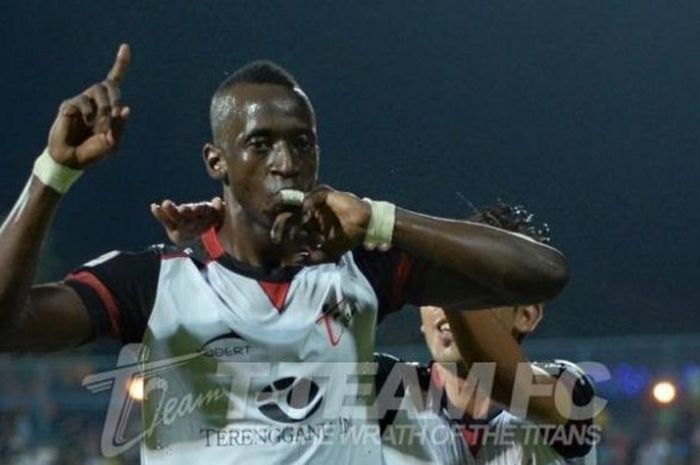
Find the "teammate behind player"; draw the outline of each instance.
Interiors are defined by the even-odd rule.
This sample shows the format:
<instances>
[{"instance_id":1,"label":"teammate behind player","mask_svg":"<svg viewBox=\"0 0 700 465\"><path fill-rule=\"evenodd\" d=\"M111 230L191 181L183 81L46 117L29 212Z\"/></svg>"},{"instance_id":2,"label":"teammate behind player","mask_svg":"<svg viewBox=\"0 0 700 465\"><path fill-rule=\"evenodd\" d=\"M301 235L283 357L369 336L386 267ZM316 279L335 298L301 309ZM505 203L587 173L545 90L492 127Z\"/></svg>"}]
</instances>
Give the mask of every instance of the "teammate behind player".
<instances>
[{"instance_id":1,"label":"teammate behind player","mask_svg":"<svg viewBox=\"0 0 700 465\"><path fill-rule=\"evenodd\" d=\"M111 252L78 268L62 282L33 286L41 245L59 201L80 174L116 148L129 110L121 101L120 88L130 60L130 49L124 44L107 79L62 103L49 135L47 150L37 159L33 174L0 230L0 348L5 351L55 350L73 347L98 337L113 336L124 343L143 342L142 363L146 368L169 361L173 364L145 381L144 427L148 434L142 448L142 461L147 464L200 463L380 463L382 454L376 441L347 441L350 427L376 425L360 384L347 382L357 377L356 363L372 361L375 323L379 315L399 309L403 303L431 303L463 310L546 300L556 295L567 282L565 258L555 249L489 226L420 215L384 202L366 202L353 195L317 185L319 153L314 111L308 98L289 74L271 63L255 62L236 71L217 88L211 104L212 141L204 146L203 154L209 175L222 186L225 203L223 225L206 233L191 248L169 251L156 246L137 253ZM285 206L281 190L299 190L306 194L301 208ZM348 397L357 401L352 409L340 408ZM298 390L307 392L303 399L291 394Z\"/></svg>"},{"instance_id":2,"label":"teammate behind player","mask_svg":"<svg viewBox=\"0 0 700 465\"><path fill-rule=\"evenodd\" d=\"M595 444L600 432L592 426L594 389L591 380L574 364L562 360L528 363L520 342L537 327L543 315L544 304L501 307L471 312L452 312L433 306L421 306L421 329L433 360L428 364L409 364L409 368L417 371L418 385L406 383L405 399L411 399L411 388L421 392L417 407L410 403L404 405L407 411L391 412L395 417L383 436L385 463L420 463L424 461L445 464L471 463L489 465L595 464ZM469 220L523 234L543 243L549 243L549 229L546 224L538 225L523 207L499 203L474 213ZM380 390L395 369L404 369L400 360L379 353L380 373L385 378L377 380ZM493 372L479 370L479 363L492 362ZM525 411L519 411L517 399L529 399ZM548 394L542 395L543 388L551 388ZM555 390L557 383L564 383L561 389ZM579 409L574 419L572 407ZM405 374L401 377L410 381L411 377Z\"/></svg>"}]
</instances>

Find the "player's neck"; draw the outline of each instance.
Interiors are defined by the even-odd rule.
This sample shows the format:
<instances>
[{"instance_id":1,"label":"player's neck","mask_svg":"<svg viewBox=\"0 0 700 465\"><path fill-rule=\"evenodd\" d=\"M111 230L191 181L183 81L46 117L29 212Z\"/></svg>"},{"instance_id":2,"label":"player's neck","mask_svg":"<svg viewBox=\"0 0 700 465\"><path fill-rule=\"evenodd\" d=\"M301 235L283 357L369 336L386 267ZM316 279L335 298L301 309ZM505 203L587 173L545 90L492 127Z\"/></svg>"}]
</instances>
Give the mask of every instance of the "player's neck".
<instances>
[{"instance_id":1,"label":"player's neck","mask_svg":"<svg viewBox=\"0 0 700 465\"><path fill-rule=\"evenodd\" d=\"M272 269L282 267L286 265L285 255L281 247L272 243L269 230L251 217L234 201L226 200L227 205L222 226L218 232L219 241L226 252L236 260L258 268Z\"/></svg>"}]
</instances>

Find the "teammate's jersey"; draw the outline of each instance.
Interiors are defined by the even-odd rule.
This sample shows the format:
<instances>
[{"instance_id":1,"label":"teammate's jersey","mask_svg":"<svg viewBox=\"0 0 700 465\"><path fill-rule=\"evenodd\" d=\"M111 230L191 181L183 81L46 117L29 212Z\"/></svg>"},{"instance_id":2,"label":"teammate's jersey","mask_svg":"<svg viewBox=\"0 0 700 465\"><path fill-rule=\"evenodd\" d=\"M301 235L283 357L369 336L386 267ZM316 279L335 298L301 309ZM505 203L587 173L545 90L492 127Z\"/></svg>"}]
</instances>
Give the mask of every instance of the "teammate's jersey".
<instances>
[{"instance_id":1,"label":"teammate's jersey","mask_svg":"<svg viewBox=\"0 0 700 465\"><path fill-rule=\"evenodd\" d=\"M381 398L386 395L385 385L389 382L388 393L405 399L400 408L389 411L382 421L383 456L386 464L420 464L531 465L559 464L566 465L595 465L595 443L598 438L598 430L587 420L556 426L537 425L502 410L490 412L487 418L475 420L468 417L451 414L446 394L437 371L430 365L402 362L391 356L377 353L376 358L380 366L377 379L377 390ZM592 382L579 367L569 362L556 360L549 362L533 362L536 366L559 378L565 377L572 389L572 397L576 406L590 405L595 393ZM402 384L396 389L396 379L402 380Z\"/></svg>"},{"instance_id":2,"label":"teammate's jersey","mask_svg":"<svg viewBox=\"0 0 700 465\"><path fill-rule=\"evenodd\" d=\"M137 254L113 252L82 266L65 280L79 293L92 317L95 336L108 331L125 342L143 342L141 362L145 373L144 429L148 432L142 444L142 464L280 464L305 463L364 464L381 463L378 425L369 408L373 397L372 377L358 376L356 362L371 362L378 312L388 312L401 306L414 281L413 260L398 250L382 253L361 251L345 254L337 263L280 269L267 273L236 261L223 250L213 229L189 248L170 251L158 246Z\"/></svg>"}]
</instances>

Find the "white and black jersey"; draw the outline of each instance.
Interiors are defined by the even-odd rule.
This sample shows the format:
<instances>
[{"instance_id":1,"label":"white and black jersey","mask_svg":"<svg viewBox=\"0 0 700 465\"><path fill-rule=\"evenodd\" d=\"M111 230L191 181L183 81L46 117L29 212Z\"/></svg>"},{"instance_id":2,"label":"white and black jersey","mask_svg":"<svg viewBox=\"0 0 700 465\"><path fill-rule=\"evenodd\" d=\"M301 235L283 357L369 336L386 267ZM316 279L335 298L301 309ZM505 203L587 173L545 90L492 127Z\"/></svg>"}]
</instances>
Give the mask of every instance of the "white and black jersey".
<instances>
[{"instance_id":1,"label":"white and black jersey","mask_svg":"<svg viewBox=\"0 0 700 465\"><path fill-rule=\"evenodd\" d=\"M375 328L378 317L401 307L405 297L418 294L421 277L415 260L397 248L385 253L360 251L346 253L337 263L279 269L268 272L245 265L225 253L212 229L189 247L169 250L160 245L139 253L111 252L75 270L65 281L80 295L92 318L94 336L110 334L124 342L141 342L145 380L144 427L148 433L142 444L143 464L281 464L304 463L364 464L381 463L378 424L370 411L373 395L372 373L358 373L358 362L372 362Z\"/></svg>"},{"instance_id":2,"label":"white and black jersey","mask_svg":"<svg viewBox=\"0 0 700 465\"><path fill-rule=\"evenodd\" d=\"M565 425L538 425L517 417L503 410L493 410L485 419L473 419L466 415L456 417L450 406L438 371L433 369L433 364L406 363L386 354L377 354L376 359L380 366L377 379L377 390L381 398L387 393L382 391L391 377L405 380L395 392L405 399L400 408L389 411L382 421L383 454L387 464L422 464L529 465L561 464L566 465L594 465L596 461L595 444L598 432L592 425L592 415L586 420L572 421ZM575 364L561 360L532 363L559 379L566 377L574 403L579 406L590 406L595 393L591 379ZM395 391L396 381L391 381L390 391ZM415 398L416 391L421 393Z\"/></svg>"}]
</instances>

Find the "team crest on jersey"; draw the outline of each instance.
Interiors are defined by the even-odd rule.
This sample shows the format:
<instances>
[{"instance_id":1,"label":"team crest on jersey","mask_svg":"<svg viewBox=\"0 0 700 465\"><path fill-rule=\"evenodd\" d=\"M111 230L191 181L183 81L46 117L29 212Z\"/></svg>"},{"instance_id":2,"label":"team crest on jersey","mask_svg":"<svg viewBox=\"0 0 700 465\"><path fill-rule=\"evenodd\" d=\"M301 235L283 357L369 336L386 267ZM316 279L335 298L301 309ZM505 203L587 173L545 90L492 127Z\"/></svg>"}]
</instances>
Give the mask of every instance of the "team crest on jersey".
<instances>
[{"instance_id":1,"label":"team crest on jersey","mask_svg":"<svg viewBox=\"0 0 700 465\"><path fill-rule=\"evenodd\" d=\"M322 314L315 322L325 325L329 341L332 346L337 346L346 330L350 327L356 313L356 308L352 305L348 299L344 297L340 300L336 299L325 302L322 307Z\"/></svg>"}]
</instances>

